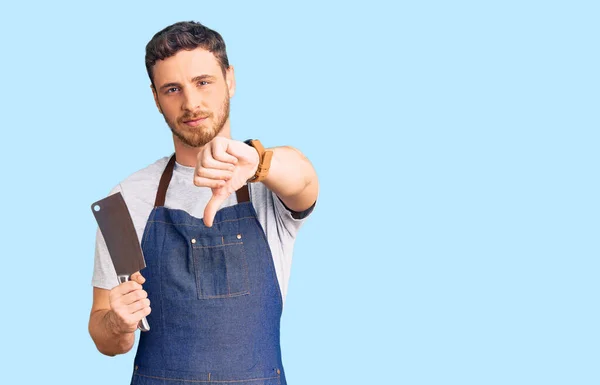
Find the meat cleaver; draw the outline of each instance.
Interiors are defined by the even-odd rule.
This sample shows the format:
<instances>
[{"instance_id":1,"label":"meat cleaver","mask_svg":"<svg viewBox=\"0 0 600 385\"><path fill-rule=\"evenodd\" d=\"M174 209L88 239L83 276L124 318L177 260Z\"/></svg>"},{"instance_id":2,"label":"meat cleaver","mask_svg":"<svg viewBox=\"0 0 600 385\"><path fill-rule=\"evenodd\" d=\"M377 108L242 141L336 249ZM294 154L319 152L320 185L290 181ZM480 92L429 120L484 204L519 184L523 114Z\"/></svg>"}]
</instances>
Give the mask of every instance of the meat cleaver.
<instances>
[{"instance_id":1,"label":"meat cleaver","mask_svg":"<svg viewBox=\"0 0 600 385\"><path fill-rule=\"evenodd\" d=\"M144 258L133 222L128 209L121 193L117 193L109 196L92 204L92 210L106 243L106 245L116 271L119 283L129 281L130 275L146 267ZM150 328L146 316L139 321L138 328L142 331L149 331Z\"/></svg>"}]
</instances>

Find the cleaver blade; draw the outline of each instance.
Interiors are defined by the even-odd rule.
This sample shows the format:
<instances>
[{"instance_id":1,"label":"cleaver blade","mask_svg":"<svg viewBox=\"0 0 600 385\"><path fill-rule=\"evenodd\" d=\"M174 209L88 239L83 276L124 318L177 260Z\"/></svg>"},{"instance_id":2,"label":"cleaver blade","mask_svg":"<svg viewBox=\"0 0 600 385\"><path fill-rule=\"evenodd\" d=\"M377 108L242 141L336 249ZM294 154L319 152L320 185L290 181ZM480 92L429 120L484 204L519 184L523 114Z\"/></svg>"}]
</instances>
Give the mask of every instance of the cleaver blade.
<instances>
[{"instance_id":1,"label":"cleaver blade","mask_svg":"<svg viewBox=\"0 0 600 385\"><path fill-rule=\"evenodd\" d=\"M130 279L130 275L146 267L145 261L131 216L121 193L117 193L95 202L91 206L94 215L104 239L120 283L126 282ZM138 326L142 331L148 331L150 327L145 316L140 322Z\"/></svg>"}]
</instances>

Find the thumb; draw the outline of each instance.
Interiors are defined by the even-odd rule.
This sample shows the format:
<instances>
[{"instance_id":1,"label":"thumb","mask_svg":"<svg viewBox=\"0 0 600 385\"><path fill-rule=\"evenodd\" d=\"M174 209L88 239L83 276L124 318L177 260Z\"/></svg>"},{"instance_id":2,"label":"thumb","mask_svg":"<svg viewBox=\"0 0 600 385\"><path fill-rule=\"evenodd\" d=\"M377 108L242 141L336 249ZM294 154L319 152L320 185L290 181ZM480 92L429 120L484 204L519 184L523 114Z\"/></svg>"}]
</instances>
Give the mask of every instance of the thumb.
<instances>
[{"instance_id":1,"label":"thumb","mask_svg":"<svg viewBox=\"0 0 600 385\"><path fill-rule=\"evenodd\" d=\"M220 207L228 196L224 194L220 195L213 194L210 200L205 207L203 220L205 225L208 227L212 227L214 218L216 214Z\"/></svg>"},{"instance_id":2,"label":"thumb","mask_svg":"<svg viewBox=\"0 0 600 385\"><path fill-rule=\"evenodd\" d=\"M139 271L134 273L130 276L130 280L132 280L140 284L140 285L144 283L145 282L145 278L143 277Z\"/></svg>"}]
</instances>

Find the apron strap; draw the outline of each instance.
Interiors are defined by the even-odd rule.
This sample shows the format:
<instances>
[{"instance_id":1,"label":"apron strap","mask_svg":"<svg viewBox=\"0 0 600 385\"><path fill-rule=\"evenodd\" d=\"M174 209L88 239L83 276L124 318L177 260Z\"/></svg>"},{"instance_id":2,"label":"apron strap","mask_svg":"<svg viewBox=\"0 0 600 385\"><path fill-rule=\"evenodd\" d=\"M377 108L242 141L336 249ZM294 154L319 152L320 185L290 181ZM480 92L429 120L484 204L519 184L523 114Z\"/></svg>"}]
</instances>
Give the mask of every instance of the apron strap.
<instances>
[{"instance_id":1,"label":"apron strap","mask_svg":"<svg viewBox=\"0 0 600 385\"><path fill-rule=\"evenodd\" d=\"M175 161L175 155L174 153L168 162L166 167L161 177L158 188L155 200L155 207L160 207L164 206L165 199L168 186L172 177Z\"/></svg>"},{"instance_id":2,"label":"apron strap","mask_svg":"<svg viewBox=\"0 0 600 385\"><path fill-rule=\"evenodd\" d=\"M159 184L156 196L155 203L155 207L160 207L164 206L166 195L167 189L169 184L172 177L174 167L176 158L174 153L168 162L162 175ZM236 191L236 195L238 203L249 202L249 192L247 184L246 184Z\"/></svg>"},{"instance_id":3,"label":"apron strap","mask_svg":"<svg viewBox=\"0 0 600 385\"><path fill-rule=\"evenodd\" d=\"M249 202L249 192L248 185L244 184L242 187L237 190L236 191L237 203Z\"/></svg>"}]
</instances>

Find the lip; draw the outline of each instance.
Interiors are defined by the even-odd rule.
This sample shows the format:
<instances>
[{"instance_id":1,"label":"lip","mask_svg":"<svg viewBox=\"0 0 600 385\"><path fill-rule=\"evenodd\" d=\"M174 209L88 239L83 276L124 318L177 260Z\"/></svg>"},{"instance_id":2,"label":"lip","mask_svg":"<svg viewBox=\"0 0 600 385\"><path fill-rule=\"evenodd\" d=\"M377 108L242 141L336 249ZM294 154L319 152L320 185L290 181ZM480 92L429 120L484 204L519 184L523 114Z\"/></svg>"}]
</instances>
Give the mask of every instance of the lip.
<instances>
[{"instance_id":1,"label":"lip","mask_svg":"<svg viewBox=\"0 0 600 385\"><path fill-rule=\"evenodd\" d=\"M204 118L193 119L195 120L187 120L182 122L187 125L192 127L196 127L202 123L203 121L207 119L207 117L202 117Z\"/></svg>"}]
</instances>

